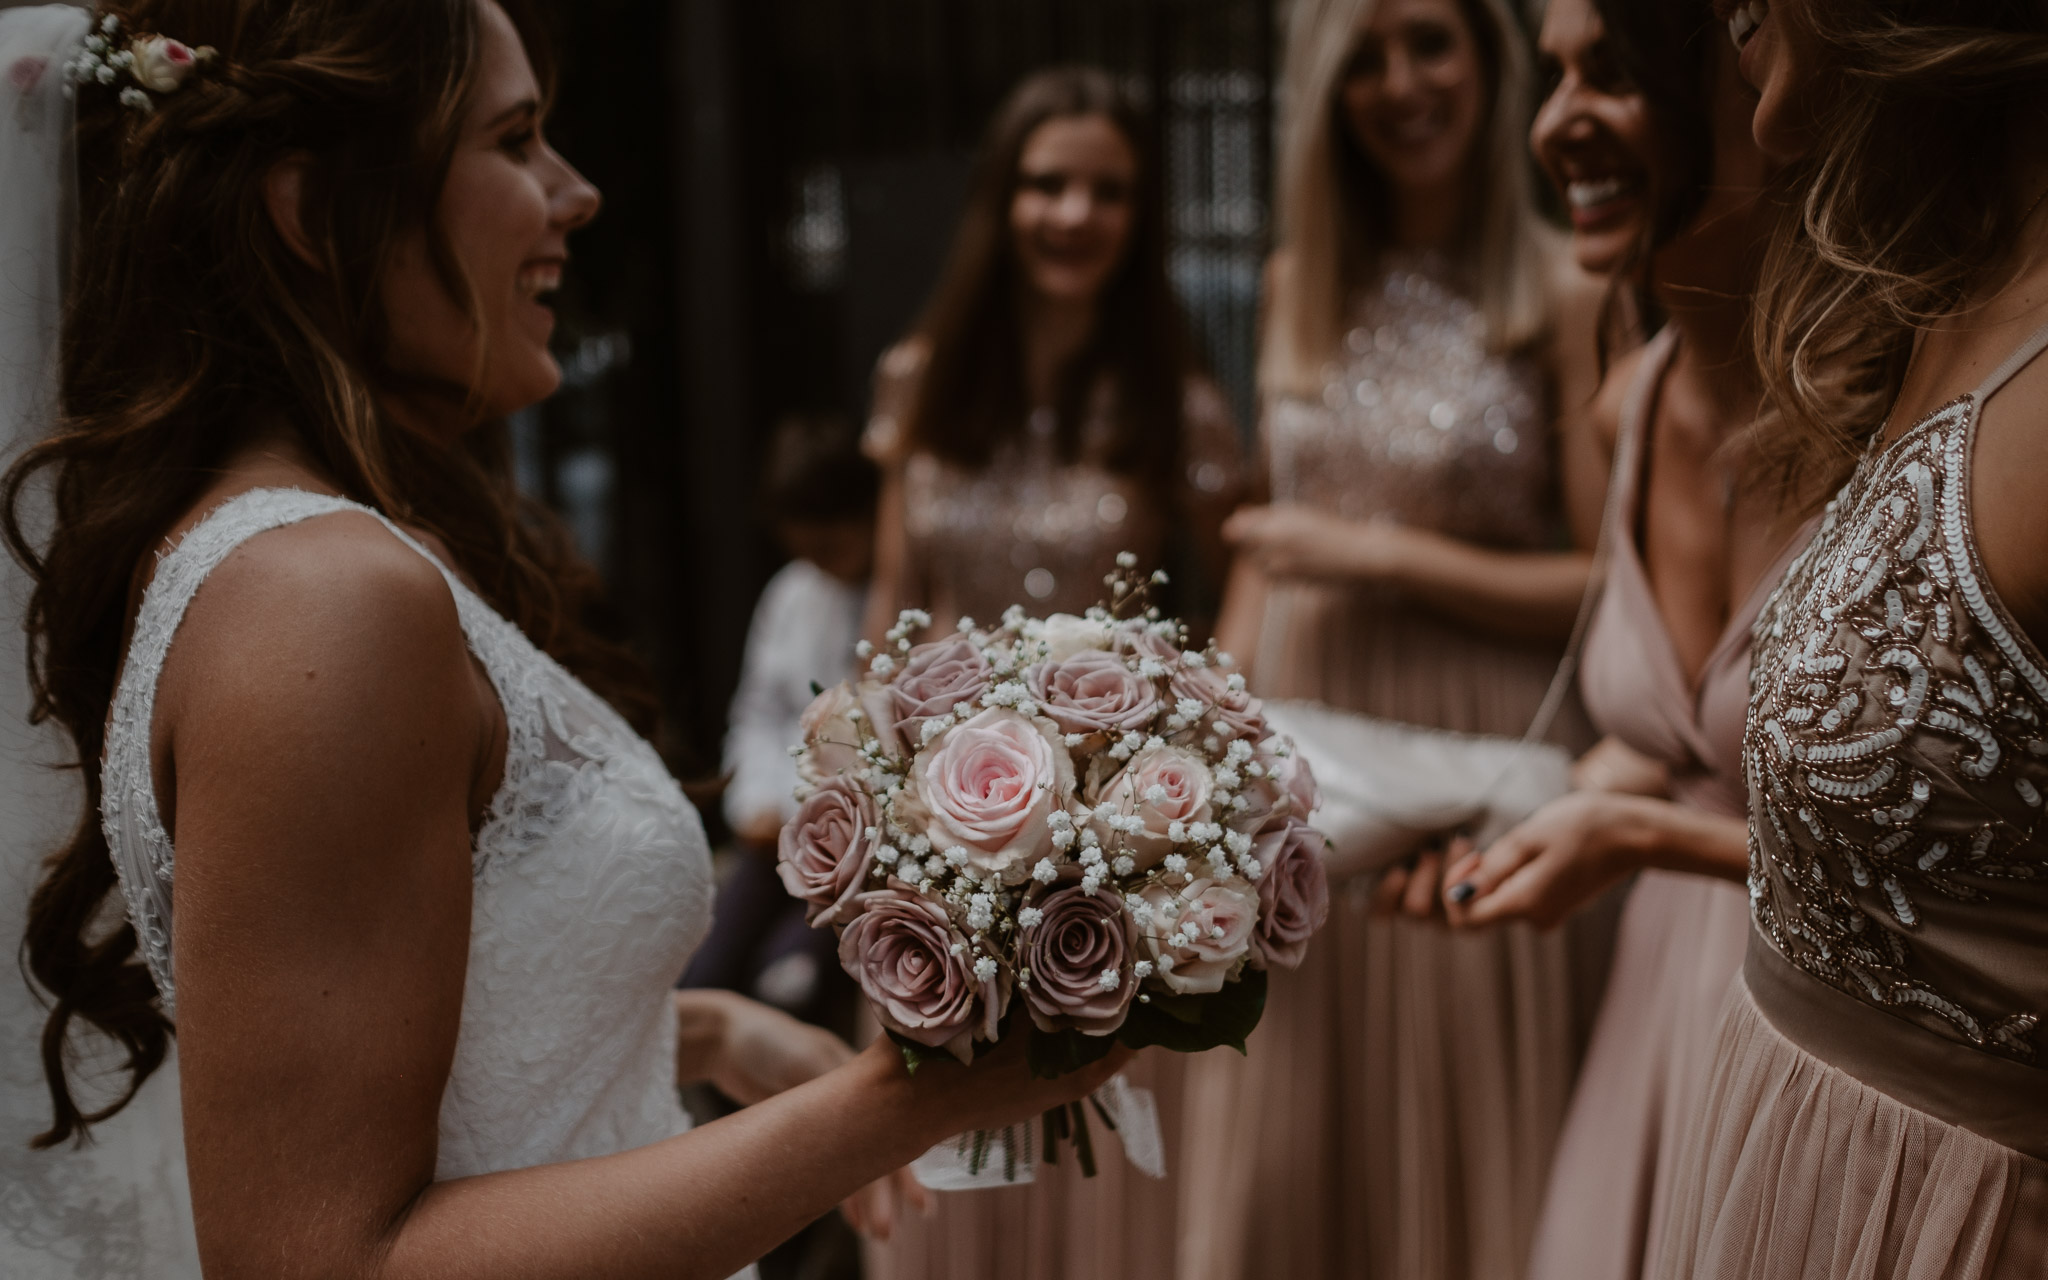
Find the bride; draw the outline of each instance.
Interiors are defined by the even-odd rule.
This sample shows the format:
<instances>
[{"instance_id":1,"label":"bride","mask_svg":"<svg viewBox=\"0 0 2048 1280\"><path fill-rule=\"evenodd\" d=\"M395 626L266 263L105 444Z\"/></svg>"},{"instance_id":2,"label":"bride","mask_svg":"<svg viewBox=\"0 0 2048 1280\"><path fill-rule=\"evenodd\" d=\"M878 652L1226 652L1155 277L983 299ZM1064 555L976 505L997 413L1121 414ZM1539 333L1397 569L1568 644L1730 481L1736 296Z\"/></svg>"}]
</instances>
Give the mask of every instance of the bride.
<instances>
[{"instance_id":1,"label":"bride","mask_svg":"<svg viewBox=\"0 0 2048 1280\"><path fill-rule=\"evenodd\" d=\"M35 712L61 726L84 765L87 811L34 887L24 953L50 1009L40 1054L55 1115L39 1146L62 1144L112 1116L166 1058L175 1025L186 1166L199 1255L208 1276L724 1276L949 1133L1012 1122L1089 1092L1119 1061L1053 1083L1033 1079L1017 1043L966 1067L907 1072L887 1039L857 1056L745 1001L670 993L711 912L710 864L696 815L636 729L647 704L626 661L579 625L588 579L552 523L511 489L498 422L556 388L546 299L600 197L544 140L545 51L518 0L132 0L92 14L43 9L69 36L40 59L1 45L6 128L61 127L56 79L75 82L77 189L55 429L24 453L6 479L7 532L33 583L27 618ZM677 1079L712 1078L755 1106L691 1132L675 1096ZM112 1043L126 1061L112 1102L87 1101L73 1046Z\"/></svg>"}]
</instances>

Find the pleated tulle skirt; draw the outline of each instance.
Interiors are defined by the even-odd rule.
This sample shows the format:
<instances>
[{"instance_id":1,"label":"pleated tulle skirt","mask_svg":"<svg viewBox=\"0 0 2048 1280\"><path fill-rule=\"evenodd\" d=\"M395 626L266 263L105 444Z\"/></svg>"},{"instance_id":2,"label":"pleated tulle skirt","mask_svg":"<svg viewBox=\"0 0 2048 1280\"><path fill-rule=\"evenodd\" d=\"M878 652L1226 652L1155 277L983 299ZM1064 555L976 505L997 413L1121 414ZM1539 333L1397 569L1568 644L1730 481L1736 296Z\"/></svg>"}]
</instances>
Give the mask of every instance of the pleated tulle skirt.
<instances>
[{"instance_id":1,"label":"pleated tulle skirt","mask_svg":"<svg viewBox=\"0 0 2048 1280\"><path fill-rule=\"evenodd\" d=\"M1529 1280L1638 1280L1658 1247L1650 1229L1678 1178L1679 1144L1704 1095L1729 987L1741 969L1751 925L1748 895L1735 883L1653 870L1638 877L1623 908L1612 970L1559 1144L1528 1268Z\"/></svg>"},{"instance_id":2,"label":"pleated tulle skirt","mask_svg":"<svg viewBox=\"0 0 2048 1280\"><path fill-rule=\"evenodd\" d=\"M1679 1180L1661 1224L1661 1249L1651 1274L1661 1280L2041 1280L2048 1275L2048 1161L2036 1159L1898 1101L1798 1047L1761 1012L1745 981L1736 985L1724 1017L1705 1102L1684 1140Z\"/></svg>"},{"instance_id":3,"label":"pleated tulle skirt","mask_svg":"<svg viewBox=\"0 0 2048 1280\"><path fill-rule=\"evenodd\" d=\"M1599 911L1554 932L1515 927L1464 936L1427 923L1369 918L1370 880L1334 886L1331 917L1298 971L1273 973L1267 1010L1245 1057L1225 1049L1196 1057L1189 1065L1180 1157L1179 1274L1182 1280L1292 1279L1515 1280L1522 1272L1573 1081L1605 977L1614 913ZM1275 591L1254 672L1257 691L1435 728L1518 736L1525 731L1557 665L1555 651L1497 640L1369 593L1295 588Z\"/></svg>"}]
</instances>

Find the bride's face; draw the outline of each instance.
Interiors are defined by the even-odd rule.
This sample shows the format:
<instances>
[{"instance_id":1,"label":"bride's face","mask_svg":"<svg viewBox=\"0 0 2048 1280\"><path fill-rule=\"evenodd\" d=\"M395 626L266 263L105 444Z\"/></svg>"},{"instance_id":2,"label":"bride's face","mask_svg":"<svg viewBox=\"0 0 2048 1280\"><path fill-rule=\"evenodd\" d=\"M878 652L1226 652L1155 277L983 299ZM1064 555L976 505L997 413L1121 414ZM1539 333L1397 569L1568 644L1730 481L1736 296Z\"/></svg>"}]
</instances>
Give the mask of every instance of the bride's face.
<instances>
[{"instance_id":1,"label":"bride's face","mask_svg":"<svg viewBox=\"0 0 2048 1280\"><path fill-rule=\"evenodd\" d=\"M477 324L434 267L424 231L405 236L396 249L382 288L391 337L390 361L399 373L469 389L487 417L497 417L542 400L559 386L560 371L548 348L556 318L546 299L558 287L568 259L567 236L597 214L601 196L541 136L541 90L518 33L503 9L487 0L479 6L482 35L478 84L461 130L436 215L438 227L470 287Z\"/></svg>"}]
</instances>

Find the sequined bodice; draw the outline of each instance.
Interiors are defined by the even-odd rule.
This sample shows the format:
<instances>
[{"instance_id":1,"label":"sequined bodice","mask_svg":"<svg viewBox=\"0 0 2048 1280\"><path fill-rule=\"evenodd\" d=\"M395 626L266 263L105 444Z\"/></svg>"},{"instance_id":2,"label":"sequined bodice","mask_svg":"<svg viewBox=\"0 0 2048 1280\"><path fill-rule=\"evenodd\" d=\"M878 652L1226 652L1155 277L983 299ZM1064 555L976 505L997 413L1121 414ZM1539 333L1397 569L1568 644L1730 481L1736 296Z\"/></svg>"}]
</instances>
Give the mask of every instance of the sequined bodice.
<instances>
[{"instance_id":1,"label":"sequined bodice","mask_svg":"<svg viewBox=\"0 0 2048 1280\"><path fill-rule=\"evenodd\" d=\"M1435 255L1391 254L1379 283L1360 297L1339 361L1327 368L1320 402L1279 396L1269 404L1265 429L1274 501L1309 504L1355 519L1384 518L1494 547L1523 548L1546 544L1557 528L1557 505L1542 372L1533 360L1488 350L1484 315L1452 285Z\"/></svg>"},{"instance_id":2,"label":"sequined bodice","mask_svg":"<svg viewBox=\"0 0 2048 1280\"><path fill-rule=\"evenodd\" d=\"M1240 494L1242 470L1238 434L1219 390L1205 380L1190 380L1183 408L1183 443L1174 493L1103 465L1116 408L1107 387L1098 388L1083 426L1079 459L1061 459L1051 410L1035 412L1021 437L1004 445L987 467L965 468L920 451L900 457L900 433L924 365L920 354L906 345L885 357L866 441L871 455L902 464L904 529L908 553L901 605L925 608L947 623L961 615L992 621L1014 603L1036 614L1080 613L1099 601L1118 554L1128 550L1149 568L1162 564L1174 517L1207 511L1218 522Z\"/></svg>"},{"instance_id":3,"label":"sequined bodice","mask_svg":"<svg viewBox=\"0 0 2048 1280\"><path fill-rule=\"evenodd\" d=\"M1809 977L1948 1039L2018 1062L2048 1067L2038 1020L2048 1011L2048 844L2042 823L2048 784L2048 664L1998 601L1977 554L1969 506L1971 452L1981 395L1950 403L1865 462L1828 508L1820 530L1759 618L1744 759L1752 812L1751 897L1761 939Z\"/></svg>"}]
</instances>

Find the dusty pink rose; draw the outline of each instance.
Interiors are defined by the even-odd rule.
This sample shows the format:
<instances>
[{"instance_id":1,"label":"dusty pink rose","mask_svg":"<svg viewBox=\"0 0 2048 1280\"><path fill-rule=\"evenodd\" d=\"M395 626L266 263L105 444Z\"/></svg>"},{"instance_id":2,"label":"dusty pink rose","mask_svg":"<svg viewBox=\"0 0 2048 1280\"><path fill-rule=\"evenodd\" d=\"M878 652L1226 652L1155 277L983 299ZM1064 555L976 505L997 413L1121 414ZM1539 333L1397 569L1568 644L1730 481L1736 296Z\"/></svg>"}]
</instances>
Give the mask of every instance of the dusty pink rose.
<instances>
[{"instance_id":1,"label":"dusty pink rose","mask_svg":"<svg viewBox=\"0 0 2048 1280\"><path fill-rule=\"evenodd\" d=\"M1064 807L1073 790L1073 766L1054 725L1004 709L987 710L949 731L915 766L912 776L912 806L924 814L925 833L936 850L965 849L971 874L1011 884L1025 880L1034 862L1051 851L1050 812Z\"/></svg>"},{"instance_id":2,"label":"dusty pink rose","mask_svg":"<svg viewBox=\"0 0 2048 1280\"><path fill-rule=\"evenodd\" d=\"M914 751L922 745L921 733L924 722L951 713L958 704L977 702L989 689L993 673L980 651L967 638L957 636L915 647L908 653L902 669L890 685L899 728L908 747Z\"/></svg>"},{"instance_id":3,"label":"dusty pink rose","mask_svg":"<svg viewBox=\"0 0 2048 1280\"><path fill-rule=\"evenodd\" d=\"M964 948L956 956L952 948L963 941L942 905L892 882L891 887L861 894L855 901L856 913L840 934L839 955L843 968L856 979L883 1026L923 1046L946 1049L963 1062L972 1061L972 1042L978 1027L986 1039L993 1039L1007 998L1007 988L1000 976L985 982L973 976L974 955Z\"/></svg>"},{"instance_id":4,"label":"dusty pink rose","mask_svg":"<svg viewBox=\"0 0 2048 1280\"><path fill-rule=\"evenodd\" d=\"M1177 702L1191 698L1204 706L1199 722L1204 735L1215 733L1225 741L1242 737L1257 742L1265 738L1268 732L1260 701L1241 688L1233 691L1230 685L1230 673L1212 664L1198 667L1183 662L1169 679L1169 695Z\"/></svg>"},{"instance_id":5,"label":"dusty pink rose","mask_svg":"<svg viewBox=\"0 0 2048 1280\"><path fill-rule=\"evenodd\" d=\"M1259 765L1264 777L1248 778L1239 793L1246 802L1244 807L1232 811L1225 825L1243 833L1257 833L1287 818L1308 819L1321 804L1321 795L1308 762L1296 752L1281 757L1272 750L1282 741L1276 738L1263 743L1253 762Z\"/></svg>"},{"instance_id":6,"label":"dusty pink rose","mask_svg":"<svg viewBox=\"0 0 2048 1280\"><path fill-rule=\"evenodd\" d=\"M1259 911L1256 935L1258 949L1266 964L1293 969L1302 962L1310 937L1326 922L1329 906L1329 889L1323 861L1324 837L1304 822L1291 819L1253 839L1253 857L1262 865L1258 885Z\"/></svg>"},{"instance_id":7,"label":"dusty pink rose","mask_svg":"<svg viewBox=\"0 0 2048 1280\"><path fill-rule=\"evenodd\" d=\"M1187 995L1218 992L1251 950L1259 918L1258 898L1234 886L1203 878L1177 890L1155 881L1139 892L1151 913L1142 935L1160 978L1171 990Z\"/></svg>"},{"instance_id":8,"label":"dusty pink rose","mask_svg":"<svg viewBox=\"0 0 2048 1280\"><path fill-rule=\"evenodd\" d=\"M867 833L877 825L877 813L871 797L852 779L836 778L824 782L804 800L794 818L783 826L779 839L778 873L789 894L807 903L806 918L813 925L842 923L851 915L854 898L863 891L873 862L875 842Z\"/></svg>"},{"instance_id":9,"label":"dusty pink rose","mask_svg":"<svg viewBox=\"0 0 2048 1280\"><path fill-rule=\"evenodd\" d=\"M1101 649L1088 648L1062 660L1049 660L1028 670L1027 683L1042 712L1068 733L1125 732L1147 726L1159 708L1156 685L1130 668L1124 658Z\"/></svg>"},{"instance_id":10,"label":"dusty pink rose","mask_svg":"<svg viewBox=\"0 0 2048 1280\"><path fill-rule=\"evenodd\" d=\"M798 775L805 781L816 785L840 774L855 774L862 768L858 753L861 745L872 736L892 757L904 754L895 726L894 702L886 688L863 681L860 685L841 684L825 690L803 711L800 722L806 750L798 760ZM861 713L857 723L854 712Z\"/></svg>"},{"instance_id":11,"label":"dusty pink rose","mask_svg":"<svg viewBox=\"0 0 2048 1280\"><path fill-rule=\"evenodd\" d=\"M1135 927L1119 896L1106 890L1090 895L1072 880L1027 895L1026 906L1041 913L1037 923L1021 931L1018 962L1030 974L1022 996L1035 1025L1046 1031L1074 1028L1091 1035L1109 1035L1122 1026L1138 984L1133 975Z\"/></svg>"},{"instance_id":12,"label":"dusty pink rose","mask_svg":"<svg viewBox=\"0 0 2048 1280\"><path fill-rule=\"evenodd\" d=\"M1138 817L1145 825L1142 833L1124 834L1098 825L1097 832L1106 848L1121 847L1131 854L1141 869L1152 867L1173 850L1169 829L1176 823L1189 824L1211 821L1213 780L1209 765L1199 753L1175 746L1157 746L1141 750L1103 787L1095 802L1112 804L1119 815Z\"/></svg>"}]
</instances>

